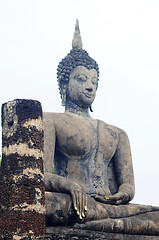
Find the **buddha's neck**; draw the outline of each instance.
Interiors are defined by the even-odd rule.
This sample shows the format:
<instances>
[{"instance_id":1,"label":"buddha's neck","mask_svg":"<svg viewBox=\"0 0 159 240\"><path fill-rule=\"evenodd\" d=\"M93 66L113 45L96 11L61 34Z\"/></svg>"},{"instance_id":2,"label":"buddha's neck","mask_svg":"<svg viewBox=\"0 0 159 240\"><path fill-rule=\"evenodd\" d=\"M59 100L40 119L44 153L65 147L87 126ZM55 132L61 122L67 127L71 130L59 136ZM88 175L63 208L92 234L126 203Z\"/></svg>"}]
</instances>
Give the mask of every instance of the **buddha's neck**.
<instances>
[{"instance_id":1,"label":"buddha's neck","mask_svg":"<svg viewBox=\"0 0 159 240\"><path fill-rule=\"evenodd\" d=\"M67 102L65 108L65 112L68 112L73 113L82 117L86 118L90 117L89 110L88 108L83 108L79 106L74 103L70 102Z\"/></svg>"}]
</instances>

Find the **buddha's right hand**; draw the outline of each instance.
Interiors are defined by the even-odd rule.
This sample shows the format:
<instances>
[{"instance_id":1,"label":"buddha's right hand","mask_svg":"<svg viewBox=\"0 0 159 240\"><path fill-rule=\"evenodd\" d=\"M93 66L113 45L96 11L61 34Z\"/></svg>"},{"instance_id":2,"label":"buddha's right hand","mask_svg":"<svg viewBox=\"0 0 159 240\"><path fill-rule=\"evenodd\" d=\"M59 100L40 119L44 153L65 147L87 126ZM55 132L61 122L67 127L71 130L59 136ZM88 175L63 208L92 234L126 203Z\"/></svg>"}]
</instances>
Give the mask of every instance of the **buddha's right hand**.
<instances>
[{"instance_id":1,"label":"buddha's right hand","mask_svg":"<svg viewBox=\"0 0 159 240\"><path fill-rule=\"evenodd\" d=\"M77 213L77 214L79 217L79 219L83 219L85 216L85 211L87 211L87 196L84 192L82 188L79 184L75 183L71 183L70 189L70 193L72 197L73 203L74 208Z\"/></svg>"},{"instance_id":2,"label":"buddha's right hand","mask_svg":"<svg viewBox=\"0 0 159 240\"><path fill-rule=\"evenodd\" d=\"M80 219L83 219L85 216L85 211L87 211L87 196L84 192L83 188L77 183L74 182L74 181L64 177L54 174L49 173L45 173L45 188L47 191L56 192L70 193L72 197L73 205L76 212Z\"/></svg>"}]
</instances>

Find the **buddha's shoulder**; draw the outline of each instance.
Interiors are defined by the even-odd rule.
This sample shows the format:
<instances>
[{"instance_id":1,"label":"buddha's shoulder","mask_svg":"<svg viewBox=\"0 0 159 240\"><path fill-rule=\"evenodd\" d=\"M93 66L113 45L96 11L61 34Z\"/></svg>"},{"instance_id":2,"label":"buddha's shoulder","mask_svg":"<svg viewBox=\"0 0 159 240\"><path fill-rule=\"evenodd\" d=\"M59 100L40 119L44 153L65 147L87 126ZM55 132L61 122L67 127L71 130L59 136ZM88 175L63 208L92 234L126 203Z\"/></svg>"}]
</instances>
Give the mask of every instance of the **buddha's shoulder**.
<instances>
[{"instance_id":1,"label":"buddha's shoulder","mask_svg":"<svg viewBox=\"0 0 159 240\"><path fill-rule=\"evenodd\" d=\"M58 122L64 119L65 118L64 114L65 115L64 113L60 113L50 112L44 112L43 114L43 118L44 124L52 124L50 123L55 124L57 123L55 122Z\"/></svg>"},{"instance_id":2,"label":"buddha's shoulder","mask_svg":"<svg viewBox=\"0 0 159 240\"><path fill-rule=\"evenodd\" d=\"M76 121L78 121L79 118L79 120L82 119L78 116L74 114L70 113L69 114L67 113L60 113L48 112L44 112L43 114L43 118L44 124L52 124L59 125L64 123L65 122L70 122L78 120Z\"/></svg>"},{"instance_id":3,"label":"buddha's shoulder","mask_svg":"<svg viewBox=\"0 0 159 240\"><path fill-rule=\"evenodd\" d=\"M99 120L100 125L102 126L103 130L108 131L110 133L112 134L110 135L115 135L120 136L118 135L123 135L127 136L126 132L122 129L118 127L104 122L105 121Z\"/></svg>"},{"instance_id":4,"label":"buddha's shoulder","mask_svg":"<svg viewBox=\"0 0 159 240\"><path fill-rule=\"evenodd\" d=\"M64 113L48 112L43 112L43 117L44 121L46 119L56 119L61 117Z\"/></svg>"},{"instance_id":5,"label":"buddha's shoulder","mask_svg":"<svg viewBox=\"0 0 159 240\"><path fill-rule=\"evenodd\" d=\"M43 114L44 128L47 124L47 126L55 125L57 126L61 126L65 123L78 124L82 121L82 123L84 123L82 118L75 114L69 113L60 113L48 112L44 112ZM95 120L94 118L94 121L98 121L100 126L101 130L109 132L112 135L116 136L123 135L127 136L126 132L122 129L118 127L104 122L105 121L99 120Z\"/></svg>"}]
</instances>

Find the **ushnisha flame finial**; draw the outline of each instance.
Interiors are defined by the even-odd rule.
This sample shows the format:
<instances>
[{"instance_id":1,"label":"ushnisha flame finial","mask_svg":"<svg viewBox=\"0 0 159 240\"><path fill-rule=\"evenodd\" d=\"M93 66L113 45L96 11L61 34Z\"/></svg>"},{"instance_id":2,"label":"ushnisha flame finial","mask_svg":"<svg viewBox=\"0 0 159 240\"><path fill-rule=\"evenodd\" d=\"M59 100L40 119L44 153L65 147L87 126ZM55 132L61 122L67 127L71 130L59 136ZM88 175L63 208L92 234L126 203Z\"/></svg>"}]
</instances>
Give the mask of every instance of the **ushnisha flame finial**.
<instances>
[{"instance_id":1,"label":"ushnisha flame finial","mask_svg":"<svg viewBox=\"0 0 159 240\"><path fill-rule=\"evenodd\" d=\"M74 37L72 41L72 48L77 49L81 49L82 47L82 41L80 33L79 25L78 18L76 21L75 30Z\"/></svg>"}]
</instances>

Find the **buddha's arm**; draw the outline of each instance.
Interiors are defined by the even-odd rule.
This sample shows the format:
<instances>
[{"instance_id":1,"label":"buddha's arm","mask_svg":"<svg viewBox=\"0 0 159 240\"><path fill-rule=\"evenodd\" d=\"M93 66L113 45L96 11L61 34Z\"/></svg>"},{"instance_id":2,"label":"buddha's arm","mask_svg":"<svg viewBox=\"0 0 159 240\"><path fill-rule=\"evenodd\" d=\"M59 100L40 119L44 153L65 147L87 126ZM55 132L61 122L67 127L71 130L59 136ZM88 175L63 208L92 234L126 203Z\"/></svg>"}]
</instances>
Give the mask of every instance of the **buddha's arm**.
<instances>
[{"instance_id":1,"label":"buddha's arm","mask_svg":"<svg viewBox=\"0 0 159 240\"><path fill-rule=\"evenodd\" d=\"M44 112L43 116L44 134L44 171L47 172L52 173L53 171L53 161L54 157L55 141L55 131L54 118L54 114L52 113L46 113Z\"/></svg>"},{"instance_id":2,"label":"buddha's arm","mask_svg":"<svg viewBox=\"0 0 159 240\"><path fill-rule=\"evenodd\" d=\"M131 153L130 147L129 140L126 134L123 130L120 130L119 136L119 140L117 148L115 155L113 159L116 177L117 177L118 187L119 185L118 193L114 195L114 201L115 199L117 204L127 203L133 199L135 191L134 178L132 162Z\"/></svg>"},{"instance_id":3,"label":"buddha's arm","mask_svg":"<svg viewBox=\"0 0 159 240\"><path fill-rule=\"evenodd\" d=\"M56 134L54 120L54 115L51 113L44 113L43 119L44 125L44 166L45 186L45 190L48 191L52 192L69 193L72 197L74 208L79 216L80 220L84 216L84 212L87 208L87 197L82 188L79 184L73 182L67 178L62 177L57 175L58 174L52 174L53 172L53 165L54 153L56 141L55 142L56 136Z\"/></svg>"},{"instance_id":4,"label":"buddha's arm","mask_svg":"<svg viewBox=\"0 0 159 240\"><path fill-rule=\"evenodd\" d=\"M79 184L72 181L65 177L59 176L59 175L46 172L45 171L44 177L45 175L45 190L50 192L69 193L72 197L73 204L74 208L79 216L80 220L81 219L85 216L85 212L87 209L87 196L83 190L83 189Z\"/></svg>"}]
</instances>

